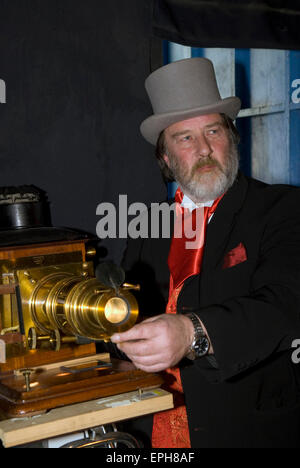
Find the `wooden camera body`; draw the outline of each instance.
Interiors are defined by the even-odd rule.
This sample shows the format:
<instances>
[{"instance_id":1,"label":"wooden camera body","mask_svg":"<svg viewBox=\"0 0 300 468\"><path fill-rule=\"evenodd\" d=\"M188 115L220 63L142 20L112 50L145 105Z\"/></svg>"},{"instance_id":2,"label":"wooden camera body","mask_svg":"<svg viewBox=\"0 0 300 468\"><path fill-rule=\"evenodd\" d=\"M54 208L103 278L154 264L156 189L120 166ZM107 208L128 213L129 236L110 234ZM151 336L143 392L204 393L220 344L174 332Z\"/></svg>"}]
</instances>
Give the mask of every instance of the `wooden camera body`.
<instances>
[{"instance_id":1,"label":"wooden camera body","mask_svg":"<svg viewBox=\"0 0 300 468\"><path fill-rule=\"evenodd\" d=\"M95 252L87 235L76 231L38 225L0 230L0 411L4 417L20 417L36 414L57 407L160 385L161 377L139 371L129 362L111 359L109 354L97 354L95 343L100 340L107 341L114 332L125 331L134 325L138 317L138 304L132 292L139 286L123 283L116 290L95 277L92 258ZM41 210L37 202L24 204L20 209L24 211ZM14 212L18 211L18 203L14 203Z\"/></svg>"}]
</instances>

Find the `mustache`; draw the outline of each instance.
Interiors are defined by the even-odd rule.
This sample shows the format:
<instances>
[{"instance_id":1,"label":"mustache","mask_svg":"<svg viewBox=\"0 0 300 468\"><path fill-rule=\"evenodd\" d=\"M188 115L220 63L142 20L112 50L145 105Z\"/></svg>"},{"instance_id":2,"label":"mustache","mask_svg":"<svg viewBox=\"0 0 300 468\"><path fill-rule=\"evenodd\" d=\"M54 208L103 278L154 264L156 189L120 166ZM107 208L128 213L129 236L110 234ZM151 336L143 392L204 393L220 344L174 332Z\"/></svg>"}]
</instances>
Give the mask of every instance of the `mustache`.
<instances>
[{"instance_id":1,"label":"mustache","mask_svg":"<svg viewBox=\"0 0 300 468\"><path fill-rule=\"evenodd\" d=\"M207 157L209 158L202 159L197 162L193 167L191 173L191 175L194 175L197 170L203 168L201 167L210 166L217 166L218 169L222 170L220 163L211 157Z\"/></svg>"}]
</instances>

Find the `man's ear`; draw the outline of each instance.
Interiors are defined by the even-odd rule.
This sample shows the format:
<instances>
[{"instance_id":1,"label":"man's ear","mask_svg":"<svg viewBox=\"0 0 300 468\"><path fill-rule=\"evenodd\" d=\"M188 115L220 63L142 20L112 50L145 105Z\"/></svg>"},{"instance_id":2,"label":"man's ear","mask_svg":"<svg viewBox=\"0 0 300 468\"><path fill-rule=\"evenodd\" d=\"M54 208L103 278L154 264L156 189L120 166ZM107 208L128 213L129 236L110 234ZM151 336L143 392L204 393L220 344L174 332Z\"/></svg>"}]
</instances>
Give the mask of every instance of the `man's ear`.
<instances>
[{"instance_id":1,"label":"man's ear","mask_svg":"<svg viewBox=\"0 0 300 468\"><path fill-rule=\"evenodd\" d=\"M163 154L163 157L162 155L164 162L165 160L166 165L170 168L170 162L169 158L167 154Z\"/></svg>"}]
</instances>

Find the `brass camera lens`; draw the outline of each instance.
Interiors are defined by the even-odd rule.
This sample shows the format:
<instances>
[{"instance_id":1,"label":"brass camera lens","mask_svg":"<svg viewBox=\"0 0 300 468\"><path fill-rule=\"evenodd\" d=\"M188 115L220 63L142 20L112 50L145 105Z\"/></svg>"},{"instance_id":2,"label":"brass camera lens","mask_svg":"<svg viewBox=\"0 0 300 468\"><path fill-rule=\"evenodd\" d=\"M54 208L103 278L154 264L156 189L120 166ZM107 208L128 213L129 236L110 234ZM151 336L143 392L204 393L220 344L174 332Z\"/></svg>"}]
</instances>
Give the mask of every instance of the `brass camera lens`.
<instances>
[{"instance_id":1,"label":"brass camera lens","mask_svg":"<svg viewBox=\"0 0 300 468\"><path fill-rule=\"evenodd\" d=\"M58 340L56 336L52 339L51 333L56 332L62 333L62 343L66 342L66 338L75 336L84 337L94 340L101 340L108 341L115 332L123 332L131 328L136 322L139 311L137 301L129 290L138 288L136 286L127 284L119 288L118 295L114 289L103 284L95 277L76 275L68 271L57 271L49 267L39 269L41 277L37 281L28 299L31 319L30 328L34 327L37 331L36 341L33 332L28 333L28 342L31 349L35 349L38 343L41 344L46 338L51 345L57 347ZM82 271L82 263L79 270Z\"/></svg>"},{"instance_id":2,"label":"brass camera lens","mask_svg":"<svg viewBox=\"0 0 300 468\"><path fill-rule=\"evenodd\" d=\"M127 303L124 299L116 297L113 297L107 301L107 303L105 307L104 312L106 318L110 323L117 324L123 322L127 317L129 312Z\"/></svg>"}]
</instances>

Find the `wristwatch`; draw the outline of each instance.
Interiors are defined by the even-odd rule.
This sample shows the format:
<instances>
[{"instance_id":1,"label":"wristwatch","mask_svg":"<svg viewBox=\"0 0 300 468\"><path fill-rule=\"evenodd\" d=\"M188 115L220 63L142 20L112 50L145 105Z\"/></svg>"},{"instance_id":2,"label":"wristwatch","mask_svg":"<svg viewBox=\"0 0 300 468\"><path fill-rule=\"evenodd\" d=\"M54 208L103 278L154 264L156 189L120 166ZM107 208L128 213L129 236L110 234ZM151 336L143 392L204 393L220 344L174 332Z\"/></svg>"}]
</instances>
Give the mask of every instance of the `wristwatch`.
<instances>
[{"instance_id":1,"label":"wristwatch","mask_svg":"<svg viewBox=\"0 0 300 468\"><path fill-rule=\"evenodd\" d=\"M200 320L197 315L193 313L190 313L185 315L192 321L194 328L194 338L189 351L186 357L191 360L194 360L206 356L208 353L210 346L209 338L204 331L201 325Z\"/></svg>"}]
</instances>

